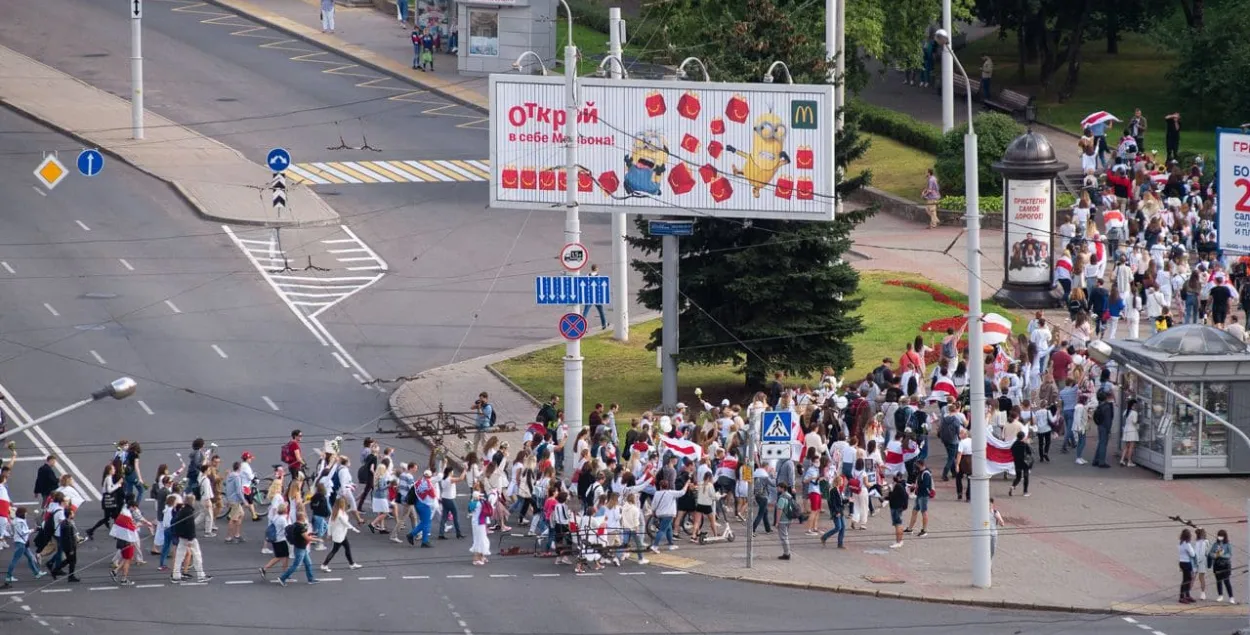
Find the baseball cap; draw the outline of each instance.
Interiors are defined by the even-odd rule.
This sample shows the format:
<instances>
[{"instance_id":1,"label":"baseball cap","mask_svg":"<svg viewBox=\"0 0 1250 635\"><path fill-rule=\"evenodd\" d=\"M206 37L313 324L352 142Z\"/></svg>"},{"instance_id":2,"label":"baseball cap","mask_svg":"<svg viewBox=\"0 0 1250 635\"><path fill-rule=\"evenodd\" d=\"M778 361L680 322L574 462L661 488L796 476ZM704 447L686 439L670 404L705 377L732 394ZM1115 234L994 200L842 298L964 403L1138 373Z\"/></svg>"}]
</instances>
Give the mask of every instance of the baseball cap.
<instances>
[{"instance_id":1,"label":"baseball cap","mask_svg":"<svg viewBox=\"0 0 1250 635\"><path fill-rule=\"evenodd\" d=\"M731 403L729 399L725 398L726 399L722 399L721 404L722 407L727 407L731 405Z\"/></svg>"},{"instance_id":2,"label":"baseball cap","mask_svg":"<svg viewBox=\"0 0 1250 635\"><path fill-rule=\"evenodd\" d=\"M686 404L683 402L678 402L675 407L677 409L683 409L687 408Z\"/></svg>"},{"instance_id":3,"label":"baseball cap","mask_svg":"<svg viewBox=\"0 0 1250 635\"><path fill-rule=\"evenodd\" d=\"M425 470L423 474L424 477L430 477L432 476L432 472L429 470Z\"/></svg>"},{"instance_id":4,"label":"baseball cap","mask_svg":"<svg viewBox=\"0 0 1250 635\"><path fill-rule=\"evenodd\" d=\"M241 455L242 460L248 460L254 458L254 456L251 452L245 451L244 453L243 451L242 456Z\"/></svg>"}]
</instances>

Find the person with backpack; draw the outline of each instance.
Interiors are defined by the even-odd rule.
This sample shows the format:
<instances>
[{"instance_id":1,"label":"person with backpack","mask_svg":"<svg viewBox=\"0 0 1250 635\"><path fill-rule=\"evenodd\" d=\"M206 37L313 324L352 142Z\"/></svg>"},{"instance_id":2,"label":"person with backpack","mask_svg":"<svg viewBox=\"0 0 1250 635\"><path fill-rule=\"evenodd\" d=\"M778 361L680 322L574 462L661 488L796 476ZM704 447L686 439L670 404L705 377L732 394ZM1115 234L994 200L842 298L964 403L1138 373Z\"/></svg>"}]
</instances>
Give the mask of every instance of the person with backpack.
<instances>
[{"instance_id":1,"label":"person with backpack","mask_svg":"<svg viewBox=\"0 0 1250 635\"><path fill-rule=\"evenodd\" d=\"M833 522L833 528L823 534L820 539L822 547L826 545L828 539L835 534L837 535L837 549L845 549L844 541L846 526L844 514L845 502L843 492L846 487L847 479L839 474L827 491L826 498Z\"/></svg>"},{"instance_id":2,"label":"person with backpack","mask_svg":"<svg viewBox=\"0 0 1250 635\"><path fill-rule=\"evenodd\" d=\"M58 549L63 558L60 564L51 569L50 573L54 580L63 574L67 567L70 574L66 580L70 583L77 583L81 581L76 575L77 553L78 542L76 528L73 521L76 511L72 508L67 508L59 529L58 542Z\"/></svg>"},{"instance_id":3,"label":"person with backpack","mask_svg":"<svg viewBox=\"0 0 1250 635\"><path fill-rule=\"evenodd\" d=\"M279 578L278 583L283 587L287 586L287 582L294 574L302 563L305 571L307 583L313 585L321 582L315 578L308 548L314 543L319 543L320 539L312 535L307 524L307 519L304 512L297 513L296 521L285 528L284 533L287 542L295 550L289 566Z\"/></svg>"},{"instance_id":4,"label":"person with backpack","mask_svg":"<svg viewBox=\"0 0 1250 635\"><path fill-rule=\"evenodd\" d=\"M295 473L303 469L305 462L301 447L302 435L302 430L296 429L291 431L290 440L282 446L280 456L282 463L287 466L288 472L292 474L292 479ZM188 474L190 479L190 471Z\"/></svg>"},{"instance_id":5,"label":"person with backpack","mask_svg":"<svg viewBox=\"0 0 1250 635\"><path fill-rule=\"evenodd\" d=\"M957 466L956 461L959 438L959 432L962 428L963 421L959 414L959 402L948 403L945 415L940 419L938 435L946 451L946 461L943 468L941 480L948 481L951 475L955 474Z\"/></svg>"},{"instance_id":6,"label":"person with backpack","mask_svg":"<svg viewBox=\"0 0 1250 635\"><path fill-rule=\"evenodd\" d=\"M928 515L929 502L934 494L931 471L926 467L925 459L916 459L917 473L913 490L915 497L910 520L907 527L903 533L907 534L912 532L918 516L921 520L921 529L916 537L923 537L927 535Z\"/></svg>"},{"instance_id":7,"label":"person with backpack","mask_svg":"<svg viewBox=\"0 0 1250 635\"><path fill-rule=\"evenodd\" d=\"M774 520L783 552L777 559L782 560L791 560L790 525L796 521L802 523L806 520L795 500L790 485L779 485Z\"/></svg>"},{"instance_id":8,"label":"person with backpack","mask_svg":"<svg viewBox=\"0 0 1250 635\"><path fill-rule=\"evenodd\" d=\"M196 582L205 583L212 579L204 573L202 555L196 532L196 524L195 519L197 498L193 495L188 495L176 514L173 525L175 535L178 539L178 545L175 553L173 570L170 579L172 583L177 584L182 581L184 564L189 554L191 558L191 565L196 575ZM206 509L206 513L211 513Z\"/></svg>"},{"instance_id":9,"label":"person with backpack","mask_svg":"<svg viewBox=\"0 0 1250 635\"><path fill-rule=\"evenodd\" d=\"M896 540L889 548L895 549L901 547L903 543L904 528L903 521L903 515L908 506L909 497L905 475L901 473L895 473L892 487L888 495L888 501L892 525L894 529Z\"/></svg>"},{"instance_id":10,"label":"person with backpack","mask_svg":"<svg viewBox=\"0 0 1250 635\"><path fill-rule=\"evenodd\" d=\"M265 534L265 540L272 545L272 556L267 563L259 568L259 572L262 577L267 579L267 573L270 568L279 564L281 569L285 570L289 565L290 557L289 544L286 538L286 529L289 524L287 519L288 505L284 502L275 508L275 513L270 514Z\"/></svg>"},{"instance_id":11,"label":"person with backpack","mask_svg":"<svg viewBox=\"0 0 1250 635\"><path fill-rule=\"evenodd\" d=\"M432 471L425 470L422 477L409 492L408 502L415 507L420 521L407 536L407 540L410 545L415 545L416 536L421 535L421 548L431 548L430 541L432 537L432 519L438 505L436 488L432 480Z\"/></svg>"}]
</instances>

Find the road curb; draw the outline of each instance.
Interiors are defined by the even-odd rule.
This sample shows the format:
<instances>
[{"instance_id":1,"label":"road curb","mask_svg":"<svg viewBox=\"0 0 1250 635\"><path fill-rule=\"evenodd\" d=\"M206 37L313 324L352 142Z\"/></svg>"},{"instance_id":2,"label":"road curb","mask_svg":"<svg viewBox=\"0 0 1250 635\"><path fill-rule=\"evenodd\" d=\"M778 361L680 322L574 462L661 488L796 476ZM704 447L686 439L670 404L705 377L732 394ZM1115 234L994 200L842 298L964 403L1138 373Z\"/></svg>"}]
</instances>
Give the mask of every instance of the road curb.
<instances>
[{"instance_id":1,"label":"road curb","mask_svg":"<svg viewBox=\"0 0 1250 635\"><path fill-rule=\"evenodd\" d=\"M459 82L442 82L410 76L403 65L361 47L344 42L339 43L334 36L327 36L290 19L241 0L203 0L207 3L260 23L279 32L335 53L360 65L403 82L428 90L467 108L489 115L489 99L475 92L458 88Z\"/></svg>"},{"instance_id":2,"label":"road curb","mask_svg":"<svg viewBox=\"0 0 1250 635\"><path fill-rule=\"evenodd\" d=\"M486 364L483 368L507 386L528 400L536 407L541 407L542 403L539 399L522 388L512 380L495 368L493 364Z\"/></svg>"},{"instance_id":3,"label":"road curb","mask_svg":"<svg viewBox=\"0 0 1250 635\"><path fill-rule=\"evenodd\" d=\"M82 144L84 148L96 148L102 153L163 183L170 188L177 197L187 204L196 216L205 220L238 225L269 227L306 227L337 224L339 219L301 223L293 221L277 221L244 219L220 216L213 214L177 181L171 180L129 160L117 152L107 147L102 147L73 130L64 127L12 102L8 99L0 97L0 104L10 111L35 123L53 130Z\"/></svg>"}]
</instances>

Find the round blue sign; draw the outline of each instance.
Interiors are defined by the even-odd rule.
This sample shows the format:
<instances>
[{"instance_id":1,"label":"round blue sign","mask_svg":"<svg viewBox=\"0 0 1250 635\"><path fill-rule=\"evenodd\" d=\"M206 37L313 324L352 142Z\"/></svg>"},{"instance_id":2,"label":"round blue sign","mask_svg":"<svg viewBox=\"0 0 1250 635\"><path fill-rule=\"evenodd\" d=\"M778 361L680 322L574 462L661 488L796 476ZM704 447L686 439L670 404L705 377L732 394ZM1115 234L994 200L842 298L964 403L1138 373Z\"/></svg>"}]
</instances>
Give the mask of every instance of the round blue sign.
<instances>
[{"instance_id":1,"label":"round blue sign","mask_svg":"<svg viewBox=\"0 0 1250 635\"><path fill-rule=\"evenodd\" d=\"M579 340L585 335L588 329L588 325L587 321L582 315L575 313L569 313L562 316L559 322L559 328L561 336L569 340Z\"/></svg>"},{"instance_id":2,"label":"round blue sign","mask_svg":"<svg viewBox=\"0 0 1250 635\"><path fill-rule=\"evenodd\" d=\"M267 164L270 169L275 172L280 172L284 171L290 166L291 160L291 155L286 149L280 148L274 148L267 154Z\"/></svg>"},{"instance_id":3,"label":"round blue sign","mask_svg":"<svg viewBox=\"0 0 1250 635\"><path fill-rule=\"evenodd\" d=\"M93 177L97 175L101 172L104 165L104 158L101 152L96 149L83 149L77 157L77 167L82 176Z\"/></svg>"}]
</instances>

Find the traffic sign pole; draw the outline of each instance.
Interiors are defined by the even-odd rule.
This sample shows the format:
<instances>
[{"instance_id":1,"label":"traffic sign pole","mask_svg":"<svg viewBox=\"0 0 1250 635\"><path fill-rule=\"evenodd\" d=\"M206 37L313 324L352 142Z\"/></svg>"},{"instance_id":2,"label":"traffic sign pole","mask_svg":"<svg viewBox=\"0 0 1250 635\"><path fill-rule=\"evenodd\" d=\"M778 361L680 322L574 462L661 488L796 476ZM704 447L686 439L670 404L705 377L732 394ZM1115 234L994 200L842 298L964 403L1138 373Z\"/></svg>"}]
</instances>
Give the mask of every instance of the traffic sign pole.
<instances>
[{"instance_id":1,"label":"traffic sign pole","mask_svg":"<svg viewBox=\"0 0 1250 635\"><path fill-rule=\"evenodd\" d=\"M567 92L565 132L567 139L566 162L566 200L567 204L564 234L564 243L581 243L579 212L577 193L578 137L578 96L577 83L578 51L572 39L572 15L569 15L570 26L568 43L564 50L565 79ZM565 442L565 465L571 470L577 459L576 444L572 443L582 429L583 405L583 361L580 339L567 341L564 362L564 386L565 420L568 430Z\"/></svg>"},{"instance_id":2,"label":"traffic sign pole","mask_svg":"<svg viewBox=\"0 0 1250 635\"><path fill-rule=\"evenodd\" d=\"M679 351L679 303L678 286L679 264L679 240L677 236L668 235L662 238L662 403L665 411L672 412L678 400L678 378L677 355Z\"/></svg>"},{"instance_id":3,"label":"traffic sign pole","mask_svg":"<svg viewBox=\"0 0 1250 635\"><path fill-rule=\"evenodd\" d=\"M131 20L132 52L131 61L132 97L132 139L140 140L144 138L143 66L141 36L142 0L130 0L129 5Z\"/></svg>"},{"instance_id":4,"label":"traffic sign pole","mask_svg":"<svg viewBox=\"0 0 1250 635\"><path fill-rule=\"evenodd\" d=\"M622 211L612 212L611 225L612 259L610 272L613 286L617 289L617 300L612 306L615 310L613 339L622 342L629 342L628 262L626 243L626 214ZM620 63L623 49L625 24L619 7L609 8L609 55L615 55ZM622 64L608 64L611 79L618 79L622 77Z\"/></svg>"}]
</instances>

